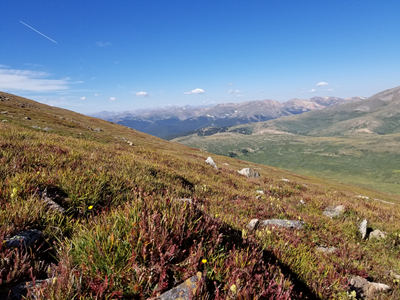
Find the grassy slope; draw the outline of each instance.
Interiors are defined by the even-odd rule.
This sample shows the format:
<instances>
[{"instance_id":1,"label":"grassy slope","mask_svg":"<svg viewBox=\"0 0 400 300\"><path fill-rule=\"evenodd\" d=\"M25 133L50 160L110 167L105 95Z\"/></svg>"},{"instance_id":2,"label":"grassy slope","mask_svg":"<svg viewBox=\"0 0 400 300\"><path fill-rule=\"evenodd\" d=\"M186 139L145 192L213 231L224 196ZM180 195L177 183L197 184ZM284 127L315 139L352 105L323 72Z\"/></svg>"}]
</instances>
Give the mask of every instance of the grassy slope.
<instances>
[{"instance_id":1,"label":"grassy slope","mask_svg":"<svg viewBox=\"0 0 400 300\"><path fill-rule=\"evenodd\" d=\"M296 116L282 118L265 122L242 125L223 129L227 134L204 137L200 137L195 134L185 137L177 137L175 141L222 155L229 155L246 160L286 169L294 172L342 181L393 193L400 193L400 164L397 159L400 150L400 86L377 94L366 100L342 105L318 111L312 111ZM218 131L214 128L203 130L211 133ZM238 135L233 132L238 131L248 135Z\"/></svg>"},{"instance_id":2,"label":"grassy slope","mask_svg":"<svg viewBox=\"0 0 400 300\"><path fill-rule=\"evenodd\" d=\"M244 135L232 133L203 137L193 136L175 139L181 143L222 155L231 156L241 159L285 169L302 174L326 178L358 185L387 192L400 194L400 163L398 159L400 152L400 134L393 134L382 136L376 135L333 137L310 137L294 135L265 134L259 135Z\"/></svg>"},{"instance_id":3,"label":"grassy slope","mask_svg":"<svg viewBox=\"0 0 400 300\"><path fill-rule=\"evenodd\" d=\"M346 293L348 275L357 274L394 286L393 292L382 295L381 299L398 299L400 295L397 287L385 272L390 269L400 273L399 257L400 211L397 206L355 197L361 195L400 203L399 197L361 188L333 183L231 158L212 155L220 169L216 170L204 163L208 153L152 137L124 127L64 110L50 107L19 97L7 95L11 100L0 102L1 118L10 122L0 122L0 236L4 239L24 229L33 228L42 229L48 242L35 252L0 247L0 289L4 294L14 283L31 278L55 278L45 288L40 299L118 299L142 299L162 293L199 271L207 278L207 283L198 291L200 299L210 293L216 299L224 299L228 296L246 299L259 297L279 299L298 298L349 299ZM252 233L243 228L253 218L302 219L308 224L303 231L283 229L264 230ZM362 241L357 234L357 224L366 217L372 227L387 231L388 239L381 241ZM62 196L59 202L68 212L64 214L48 211L36 192L45 188ZM322 215L324 207L341 204L347 206L343 217L332 220ZM235 171L244 167L256 167L261 174L261 179L246 179ZM315 253L315 245L337 246L338 250L334 255ZM194 199L195 207L172 200L185 197ZM51 131L36 130L30 126L51 127ZM263 190L265 194L260 198L255 190ZM89 128L102 128L100 133ZM281 181L281 177L288 178L290 182ZM236 285L236 295L230 289ZM302 198L307 205L299 204Z\"/></svg>"}]
</instances>

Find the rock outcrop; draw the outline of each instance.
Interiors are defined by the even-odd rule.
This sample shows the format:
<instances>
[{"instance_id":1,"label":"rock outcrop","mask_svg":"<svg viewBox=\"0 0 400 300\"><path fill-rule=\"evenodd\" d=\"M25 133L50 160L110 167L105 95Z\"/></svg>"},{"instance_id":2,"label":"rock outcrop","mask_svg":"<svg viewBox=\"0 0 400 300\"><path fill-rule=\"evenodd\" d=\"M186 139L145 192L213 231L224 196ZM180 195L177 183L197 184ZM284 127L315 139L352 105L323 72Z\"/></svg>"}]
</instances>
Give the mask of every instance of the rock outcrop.
<instances>
[{"instance_id":1,"label":"rock outcrop","mask_svg":"<svg viewBox=\"0 0 400 300\"><path fill-rule=\"evenodd\" d=\"M259 178L260 176L259 172L258 172L253 169L249 168L245 168L239 171L238 172L238 173L250 178Z\"/></svg>"},{"instance_id":2,"label":"rock outcrop","mask_svg":"<svg viewBox=\"0 0 400 300\"><path fill-rule=\"evenodd\" d=\"M211 157L208 157L205 162L213 167L218 170L218 168L215 163Z\"/></svg>"}]
</instances>

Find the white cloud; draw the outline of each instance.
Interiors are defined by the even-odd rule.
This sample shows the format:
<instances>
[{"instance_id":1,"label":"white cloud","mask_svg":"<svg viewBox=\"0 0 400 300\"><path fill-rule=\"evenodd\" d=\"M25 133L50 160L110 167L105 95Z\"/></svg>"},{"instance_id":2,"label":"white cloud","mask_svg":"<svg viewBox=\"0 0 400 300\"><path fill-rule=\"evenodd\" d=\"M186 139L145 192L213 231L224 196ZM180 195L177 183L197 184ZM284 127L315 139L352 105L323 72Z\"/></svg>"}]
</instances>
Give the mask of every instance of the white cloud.
<instances>
[{"instance_id":1,"label":"white cloud","mask_svg":"<svg viewBox=\"0 0 400 300\"><path fill-rule=\"evenodd\" d=\"M235 85L232 83L227 84L230 86L231 86Z\"/></svg>"},{"instance_id":2,"label":"white cloud","mask_svg":"<svg viewBox=\"0 0 400 300\"><path fill-rule=\"evenodd\" d=\"M80 100L85 100L87 98L85 97L80 97Z\"/></svg>"},{"instance_id":3,"label":"white cloud","mask_svg":"<svg viewBox=\"0 0 400 300\"><path fill-rule=\"evenodd\" d=\"M138 93L137 91L136 96L145 97L149 96L150 95L146 92L142 91L139 92Z\"/></svg>"},{"instance_id":4,"label":"white cloud","mask_svg":"<svg viewBox=\"0 0 400 300\"><path fill-rule=\"evenodd\" d=\"M97 44L96 45L100 47L103 47L111 45L112 44L108 42L104 42L100 41L95 43Z\"/></svg>"},{"instance_id":5,"label":"white cloud","mask_svg":"<svg viewBox=\"0 0 400 300\"><path fill-rule=\"evenodd\" d=\"M116 101L117 99L114 97L110 97L111 102L112 101Z\"/></svg>"},{"instance_id":6,"label":"white cloud","mask_svg":"<svg viewBox=\"0 0 400 300\"><path fill-rule=\"evenodd\" d=\"M319 87L323 86L327 86L330 84L326 82L320 82L315 85Z\"/></svg>"},{"instance_id":7,"label":"white cloud","mask_svg":"<svg viewBox=\"0 0 400 300\"><path fill-rule=\"evenodd\" d=\"M48 73L28 70L6 69L0 67L0 90L7 91L21 91L44 92L60 90L64 90L69 88L68 86L71 82L68 81L68 78L64 79L46 79L49 75Z\"/></svg>"},{"instance_id":8,"label":"white cloud","mask_svg":"<svg viewBox=\"0 0 400 300\"><path fill-rule=\"evenodd\" d=\"M243 93L243 91L238 90L234 90L230 89L230 91L229 89L227 93L232 94L236 94Z\"/></svg>"},{"instance_id":9,"label":"white cloud","mask_svg":"<svg viewBox=\"0 0 400 300\"><path fill-rule=\"evenodd\" d=\"M315 89L311 89L309 92L312 93L317 91Z\"/></svg>"},{"instance_id":10,"label":"white cloud","mask_svg":"<svg viewBox=\"0 0 400 300\"><path fill-rule=\"evenodd\" d=\"M94 96L99 97L97 96L101 96L101 94L96 94L98 93L94 94Z\"/></svg>"},{"instance_id":11,"label":"white cloud","mask_svg":"<svg viewBox=\"0 0 400 300\"><path fill-rule=\"evenodd\" d=\"M190 92L193 94L204 94L205 93L203 89L197 88L193 90Z\"/></svg>"},{"instance_id":12,"label":"white cloud","mask_svg":"<svg viewBox=\"0 0 400 300\"><path fill-rule=\"evenodd\" d=\"M204 90L199 88L197 88L195 89L190 92L185 92L183 93L188 95L191 94L205 94Z\"/></svg>"}]
</instances>

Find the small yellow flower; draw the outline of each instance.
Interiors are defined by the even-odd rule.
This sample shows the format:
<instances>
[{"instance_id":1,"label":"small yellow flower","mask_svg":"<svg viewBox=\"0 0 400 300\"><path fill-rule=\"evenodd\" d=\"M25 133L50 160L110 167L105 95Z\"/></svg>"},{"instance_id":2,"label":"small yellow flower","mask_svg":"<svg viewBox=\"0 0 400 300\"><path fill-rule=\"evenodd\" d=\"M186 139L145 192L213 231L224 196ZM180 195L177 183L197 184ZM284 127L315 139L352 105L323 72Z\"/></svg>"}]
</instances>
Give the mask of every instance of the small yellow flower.
<instances>
[{"instance_id":1,"label":"small yellow flower","mask_svg":"<svg viewBox=\"0 0 400 300\"><path fill-rule=\"evenodd\" d=\"M272 233L270 232L272 231L268 230L266 232L268 235Z\"/></svg>"},{"instance_id":2,"label":"small yellow flower","mask_svg":"<svg viewBox=\"0 0 400 300\"><path fill-rule=\"evenodd\" d=\"M92 205L87 208L90 210L94 207Z\"/></svg>"},{"instance_id":3,"label":"small yellow flower","mask_svg":"<svg viewBox=\"0 0 400 300\"><path fill-rule=\"evenodd\" d=\"M218 214L215 214L215 218L219 217L218 216Z\"/></svg>"},{"instance_id":4,"label":"small yellow flower","mask_svg":"<svg viewBox=\"0 0 400 300\"><path fill-rule=\"evenodd\" d=\"M39 176L40 172L40 171L38 171L37 173Z\"/></svg>"},{"instance_id":5,"label":"small yellow flower","mask_svg":"<svg viewBox=\"0 0 400 300\"><path fill-rule=\"evenodd\" d=\"M231 291L235 294L237 290L236 286L234 283L230 288Z\"/></svg>"},{"instance_id":6,"label":"small yellow flower","mask_svg":"<svg viewBox=\"0 0 400 300\"><path fill-rule=\"evenodd\" d=\"M298 219L301 220L301 217L299 215Z\"/></svg>"},{"instance_id":7,"label":"small yellow flower","mask_svg":"<svg viewBox=\"0 0 400 300\"><path fill-rule=\"evenodd\" d=\"M207 261L206 259L202 259L202 263L204 264L208 262Z\"/></svg>"}]
</instances>

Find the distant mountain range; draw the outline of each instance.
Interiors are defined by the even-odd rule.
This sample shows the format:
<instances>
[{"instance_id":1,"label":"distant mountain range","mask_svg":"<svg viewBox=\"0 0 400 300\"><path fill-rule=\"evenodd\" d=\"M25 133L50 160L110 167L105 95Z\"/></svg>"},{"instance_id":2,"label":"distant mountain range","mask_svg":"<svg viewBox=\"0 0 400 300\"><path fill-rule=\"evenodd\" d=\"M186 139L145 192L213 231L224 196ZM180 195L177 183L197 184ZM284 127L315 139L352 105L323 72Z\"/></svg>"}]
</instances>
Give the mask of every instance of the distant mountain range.
<instances>
[{"instance_id":1,"label":"distant mountain range","mask_svg":"<svg viewBox=\"0 0 400 300\"><path fill-rule=\"evenodd\" d=\"M121 112L111 112L105 111L89 115L129 127L145 133L148 133L161 138L171 138L180 133L210 127L224 127L250 123L266 121L286 116L296 115L315 110L321 110L330 107L335 107L347 103L357 102L366 99L362 97L353 97L344 99L335 97L315 97L308 99L292 99L285 102L281 102L273 100L250 101L241 103L224 103L209 107L175 107L177 106Z\"/></svg>"}]
</instances>

